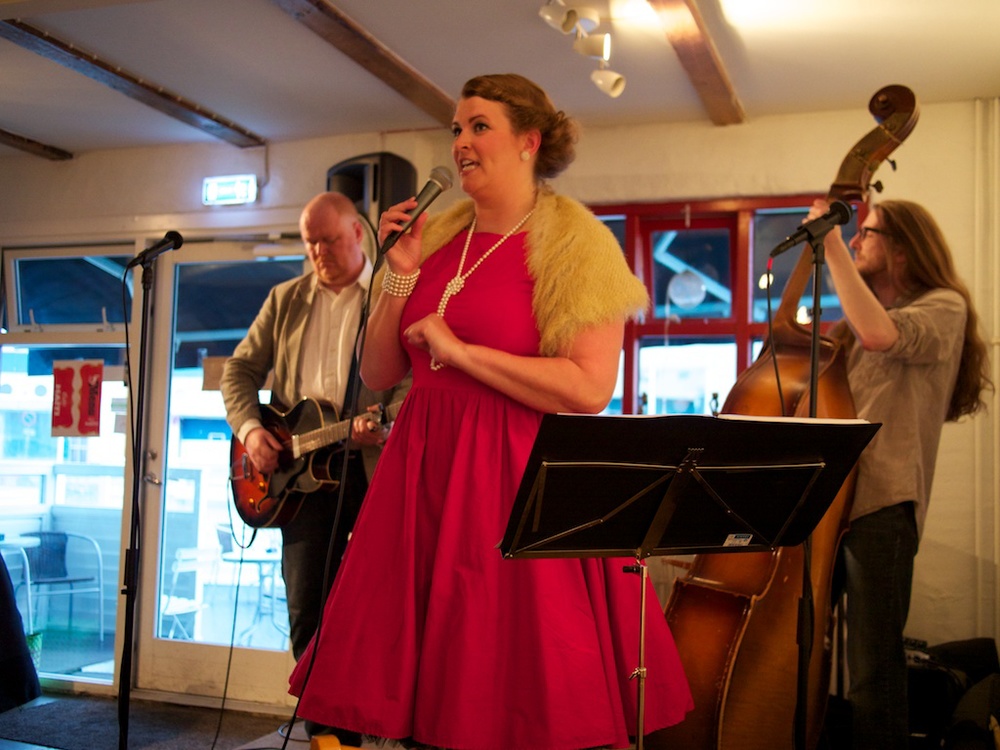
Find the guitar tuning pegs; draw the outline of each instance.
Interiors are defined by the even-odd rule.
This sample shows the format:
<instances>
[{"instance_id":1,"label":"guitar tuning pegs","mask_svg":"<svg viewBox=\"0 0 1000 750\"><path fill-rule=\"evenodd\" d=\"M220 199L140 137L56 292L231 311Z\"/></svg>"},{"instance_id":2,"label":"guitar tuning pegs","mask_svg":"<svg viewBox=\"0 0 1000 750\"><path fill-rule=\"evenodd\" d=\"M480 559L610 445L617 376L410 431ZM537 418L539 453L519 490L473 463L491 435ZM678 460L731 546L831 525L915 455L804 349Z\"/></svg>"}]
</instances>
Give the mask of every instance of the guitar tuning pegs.
<instances>
[{"instance_id":1,"label":"guitar tuning pegs","mask_svg":"<svg viewBox=\"0 0 1000 750\"><path fill-rule=\"evenodd\" d=\"M897 171L897 165L895 161L895 160L890 159L886 159L887 162L890 166L893 171Z\"/></svg>"},{"instance_id":2,"label":"guitar tuning pegs","mask_svg":"<svg viewBox=\"0 0 1000 750\"><path fill-rule=\"evenodd\" d=\"M873 189L878 193L882 193L883 187L881 181L876 181L868 186Z\"/></svg>"}]
</instances>

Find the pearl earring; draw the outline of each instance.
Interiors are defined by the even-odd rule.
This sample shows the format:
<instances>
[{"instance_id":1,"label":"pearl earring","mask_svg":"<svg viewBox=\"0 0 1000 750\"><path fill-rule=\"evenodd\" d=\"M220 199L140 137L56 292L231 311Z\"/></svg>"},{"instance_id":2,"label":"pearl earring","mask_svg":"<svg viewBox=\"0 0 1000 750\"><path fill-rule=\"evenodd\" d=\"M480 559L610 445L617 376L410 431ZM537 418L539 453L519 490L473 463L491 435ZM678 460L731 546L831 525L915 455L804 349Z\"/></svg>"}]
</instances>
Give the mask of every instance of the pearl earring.
<instances>
[{"instance_id":1,"label":"pearl earring","mask_svg":"<svg viewBox=\"0 0 1000 750\"><path fill-rule=\"evenodd\" d=\"M531 155L529 151L527 150L522 150L522 152L520 152L520 157L522 161L527 161L529 160Z\"/></svg>"}]
</instances>

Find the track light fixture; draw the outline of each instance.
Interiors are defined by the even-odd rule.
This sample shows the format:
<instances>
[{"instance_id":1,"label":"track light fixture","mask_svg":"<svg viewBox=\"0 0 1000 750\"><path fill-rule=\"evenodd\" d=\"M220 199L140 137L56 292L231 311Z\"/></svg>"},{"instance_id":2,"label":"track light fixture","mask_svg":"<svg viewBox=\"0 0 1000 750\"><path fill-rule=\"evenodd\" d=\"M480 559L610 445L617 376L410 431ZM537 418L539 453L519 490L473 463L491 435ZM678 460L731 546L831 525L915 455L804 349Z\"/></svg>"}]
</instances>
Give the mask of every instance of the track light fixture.
<instances>
[{"instance_id":1,"label":"track light fixture","mask_svg":"<svg viewBox=\"0 0 1000 750\"><path fill-rule=\"evenodd\" d=\"M621 75L605 68L610 58L611 48L611 37L609 33L591 34L600 24L600 16L595 9L585 6L567 7L562 0L547 0L539 10L539 15L548 25L564 34L576 33L572 48L579 54L599 60L599 68L591 74L591 79L600 90L612 98L620 96L625 86L625 78Z\"/></svg>"},{"instance_id":2,"label":"track light fixture","mask_svg":"<svg viewBox=\"0 0 1000 750\"><path fill-rule=\"evenodd\" d=\"M585 6L579 6L572 9L576 19L576 28L579 33L588 34L595 30L600 23L600 17L598 11L593 8Z\"/></svg>"},{"instance_id":3,"label":"track light fixture","mask_svg":"<svg viewBox=\"0 0 1000 750\"><path fill-rule=\"evenodd\" d=\"M571 33L574 29L576 25L576 18L575 11L565 7L561 0L550 0L539 8L539 16L544 19L547 24L553 28L565 34Z\"/></svg>"},{"instance_id":4,"label":"track light fixture","mask_svg":"<svg viewBox=\"0 0 1000 750\"><path fill-rule=\"evenodd\" d=\"M591 74L591 79L600 90L612 98L616 98L621 95L624 90L626 83L625 77L611 70L607 70L603 62L601 66Z\"/></svg>"},{"instance_id":5,"label":"track light fixture","mask_svg":"<svg viewBox=\"0 0 1000 750\"><path fill-rule=\"evenodd\" d=\"M560 0L548 0L539 10L539 16L545 20L548 25L564 34L569 34L575 31L582 31L586 34L594 30L600 23L599 13L594 9L586 6L574 7L568 7Z\"/></svg>"},{"instance_id":6,"label":"track light fixture","mask_svg":"<svg viewBox=\"0 0 1000 750\"><path fill-rule=\"evenodd\" d=\"M592 35L578 34L577 38L574 42L573 49L583 56L590 57L602 60L606 62L610 59L611 44L611 35L608 33L597 35Z\"/></svg>"}]
</instances>

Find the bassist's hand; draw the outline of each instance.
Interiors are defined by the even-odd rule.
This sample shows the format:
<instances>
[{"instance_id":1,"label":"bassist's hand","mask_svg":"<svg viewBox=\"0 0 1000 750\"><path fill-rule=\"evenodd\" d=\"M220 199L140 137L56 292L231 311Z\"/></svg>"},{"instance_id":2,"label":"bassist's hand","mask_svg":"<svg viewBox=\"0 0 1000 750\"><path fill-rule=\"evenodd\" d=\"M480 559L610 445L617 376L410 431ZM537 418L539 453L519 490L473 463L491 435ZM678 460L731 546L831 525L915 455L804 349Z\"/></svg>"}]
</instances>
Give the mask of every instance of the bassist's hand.
<instances>
[{"instance_id":1,"label":"bassist's hand","mask_svg":"<svg viewBox=\"0 0 1000 750\"><path fill-rule=\"evenodd\" d=\"M259 427L250 431L246 436L244 446L251 461L257 470L264 474L271 474L279 468L279 457L282 446L280 441L270 431L263 427Z\"/></svg>"}]
</instances>

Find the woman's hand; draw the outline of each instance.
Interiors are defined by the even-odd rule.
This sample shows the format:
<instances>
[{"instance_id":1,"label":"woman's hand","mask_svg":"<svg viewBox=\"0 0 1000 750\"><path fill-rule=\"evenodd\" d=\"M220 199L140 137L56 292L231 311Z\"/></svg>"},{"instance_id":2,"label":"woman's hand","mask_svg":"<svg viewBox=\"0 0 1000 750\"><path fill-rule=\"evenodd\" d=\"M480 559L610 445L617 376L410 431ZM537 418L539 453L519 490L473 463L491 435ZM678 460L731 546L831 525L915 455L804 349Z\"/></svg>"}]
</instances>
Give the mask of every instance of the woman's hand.
<instances>
[{"instance_id":1,"label":"woman's hand","mask_svg":"<svg viewBox=\"0 0 1000 750\"><path fill-rule=\"evenodd\" d=\"M444 365L453 364L455 359L466 345L452 331L450 327L442 317L435 312L410 325L403 333L410 344L429 353L433 360Z\"/></svg>"},{"instance_id":2,"label":"woman's hand","mask_svg":"<svg viewBox=\"0 0 1000 750\"><path fill-rule=\"evenodd\" d=\"M387 253L386 258L390 268L394 274L405 276L416 271L420 264L422 229L427 219L427 213L420 215L409 229L404 233ZM391 233L402 231L403 225L409 221L411 212L418 206L416 198L410 198L388 208L381 215L378 234L380 248Z\"/></svg>"},{"instance_id":3,"label":"woman's hand","mask_svg":"<svg viewBox=\"0 0 1000 750\"><path fill-rule=\"evenodd\" d=\"M382 293L375 304L367 324L367 335L364 355L360 363L360 373L363 380L372 390L385 390L398 384L410 369L410 363L406 352L400 342L399 332L401 315L407 298ZM427 214L421 214L407 232L403 233L385 254L387 269L397 276L409 276L419 270L422 257L422 230L427 218ZM381 214L377 238L381 249L390 233L401 231L418 205L414 197L391 206Z\"/></svg>"},{"instance_id":4,"label":"woman's hand","mask_svg":"<svg viewBox=\"0 0 1000 750\"><path fill-rule=\"evenodd\" d=\"M411 345L427 351L435 362L461 370L477 380L534 409L547 412L597 413L606 406L614 391L623 336L624 321L597 325L582 330L560 356L517 355L487 346L468 343L457 337L443 318L434 312L411 325L403 333Z\"/></svg>"}]
</instances>

